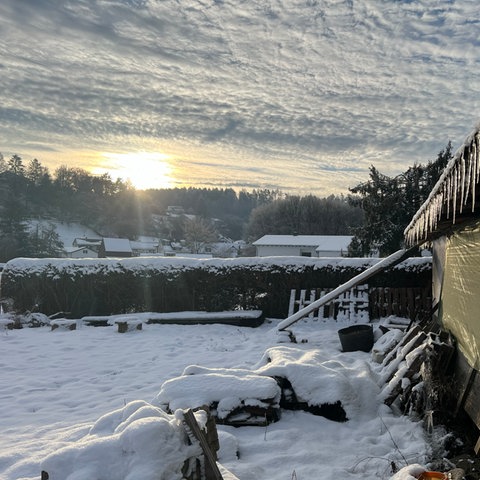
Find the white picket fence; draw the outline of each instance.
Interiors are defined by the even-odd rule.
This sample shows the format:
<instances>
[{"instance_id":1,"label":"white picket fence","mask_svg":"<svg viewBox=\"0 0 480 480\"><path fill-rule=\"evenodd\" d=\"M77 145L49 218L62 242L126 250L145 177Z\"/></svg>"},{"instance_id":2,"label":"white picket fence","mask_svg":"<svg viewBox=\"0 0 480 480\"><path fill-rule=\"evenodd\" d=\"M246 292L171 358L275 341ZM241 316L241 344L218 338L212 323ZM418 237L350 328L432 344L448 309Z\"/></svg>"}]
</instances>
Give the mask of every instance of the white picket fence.
<instances>
[{"instance_id":1,"label":"white picket fence","mask_svg":"<svg viewBox=\"0 0 480 480\"><path fill-rule=\"evenodd\" d=\"M305 318L311 320L322 320L326 319L345 320L360 322L369 320L369 304L368 285L358 285L345 292L335 299L319 308L310 312ZM290 295L288 317L314 302L333 290L333 288L318 288L316 289L292 289Z\"/></svg>"}]
</instances>

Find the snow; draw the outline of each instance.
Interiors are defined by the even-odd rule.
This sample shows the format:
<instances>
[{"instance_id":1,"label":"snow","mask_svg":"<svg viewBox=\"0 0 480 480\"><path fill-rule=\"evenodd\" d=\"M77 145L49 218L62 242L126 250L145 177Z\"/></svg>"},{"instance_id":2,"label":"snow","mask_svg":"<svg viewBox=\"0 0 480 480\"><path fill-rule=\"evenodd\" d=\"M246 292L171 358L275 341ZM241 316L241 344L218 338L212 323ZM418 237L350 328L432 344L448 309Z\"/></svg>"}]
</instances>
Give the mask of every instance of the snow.
<instances>
[{"instance_id":1,"label":"snow","mask_svg":"<svg viewBox=\"0 0 480 480\"><path fill-rule=\"evenodd\" d=\"M272 270L277 267L293 272L299 272L309 267L316 269L328 268L334 271L342 271L349 269L365 270L384 260L376 258L330 258L296 257L289 256L269 257L216 258L206 259L176 257L143 257L112 259L68 259L48 258L44 259L16 258L6 262L4 269L4 275L12 274L22 276L45 274L46 276L62 274L87 273L95 274L96 272L111 273L115 272L120 273L127 271L138 272L144 270L164 272L174 275L181 271L198 268L208 271L223 271L228 268L243 268L247 267L257 271ZM420 270L426 268L431 269L431 257L417 257L408 259L393 268L409 270L413 269Z\"/></svg>"},{"instance_id":2,"label":"snow","mask_svg":"<svg viewBox=\"0 0 480 480\"><path fill-rule=\"evenodd\" d=\"M62 222L55 220L32 220L34 219L28 221L29 229L32 230L41 225L47 226L49 225L53 225L57 234L59 235L59 238L65 247L71 247L76 238L98 238L99 234L93 230L86 226L75 222Z\"/></svg>"},{"instance_id":3,"label":"snow","mask_svg":"<svg viewBox=\"0 0 480 480\"><path fill-rule=\"evenodd\" d=\"M198 375L177 377L164 383L154 402L164 409L168 408L172 410L193 408L218 402L216 414L222 421L229 413L243 405L267 405L257 399L272 399L275 406L279 406L281 391L276 381L272 378L253 375L238 375L224 372L220 373L209 373Z\"/></svg>"},{"instance_id":4,"label":"snow","mask_svg":"<svg viewBox=\"0 0 480 480\"><path fill-rule=\"evenodd\" d=\"M105 251L110 253L114 252L118 252L122 253L127 252L131 252L132 250L130 242L128 239L120 238L111 238L107 237L102 239L105 247Z\"/></svg>"},{"instance_id":5,"label":"snow","mask_svg":"<svg viewBox=\"0 0 480 480\"><path fill-rule=\"evenodd\" d=\"M233 408L238 398L250 398L252 402L267 396L278 399L278 390L269 375L288 377L300 397L311 403L341 399L350 419L342 424L302 411L283 411L280 420L265 427L242 427L218 426L221 445L219 462L241 480L260 479L278 480L288 478L323 478L327 479L390 478L392 461L398 466L425 464L429 449L421 423L404 416L397 416L381 402L378 366L366 352L342 352L337 330L347 325L340 322L298 322L295 334L306 341L295 344L278 344L278 320L272 320L257 328L245 328L223 325L144 325L144 330L118 334L115 327L81 327L72 331L44 327L0 332L0 404L2 408L0 446L0 479L5 480L38 480L41 469L52 472L51 480L79 480L97 478L108 480L180 479L177 462L192 453L180 439L178 411L171 415L161 409L158 400L164 396L181 408L190 404L218 399L224 402L226 410ZM395 480L411 479L407 470Z\"/></svg>"},{"instance_id":6,"label":"snow","mask_svg":"<svg viewBox=\"0 0 480 480\"><path fill-rule=\"evenodd\" d=\"M256 246L309 246L316 247L320 251L330 251L347 250L348 246L352 240L352 236L322 235L265 235L252 244Z\"/></svg>"}]
</instances>

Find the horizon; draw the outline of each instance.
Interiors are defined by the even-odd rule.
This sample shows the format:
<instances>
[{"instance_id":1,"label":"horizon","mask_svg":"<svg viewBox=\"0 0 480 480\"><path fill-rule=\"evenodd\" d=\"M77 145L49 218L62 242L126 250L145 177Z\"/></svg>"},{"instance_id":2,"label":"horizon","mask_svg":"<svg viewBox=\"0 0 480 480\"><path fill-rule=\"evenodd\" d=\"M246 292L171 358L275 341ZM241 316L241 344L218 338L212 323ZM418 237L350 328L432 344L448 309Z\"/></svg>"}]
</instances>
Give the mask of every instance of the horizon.
<instances>
[{"instance_id":1,"label":"horizon","mask_svg":"<svg viewBox=\"0 0 480 480\"><path fill-rule=\"evenodd\" d=\"M129 179L136 189L190 187L200 188L277 189L287 194L324 196L347 194L349 189L368 179L370 165L392 177L416 163L432 162L451 140L454 152L478 121L480 44L475 26L480 24L480 10L473 0L438 0L433 7L429 1L386 3L380 0L358 0L353 3L291 0L281 3L214 1L205 3L144 0L42 2L7 0L0 5L0 28L4 41L0 48L0 151L7 159L17 153L26 163L35 157L52 171L62 165L82 168L93 174L109 173L112 178Z\"/></svg>"}]
</instances>

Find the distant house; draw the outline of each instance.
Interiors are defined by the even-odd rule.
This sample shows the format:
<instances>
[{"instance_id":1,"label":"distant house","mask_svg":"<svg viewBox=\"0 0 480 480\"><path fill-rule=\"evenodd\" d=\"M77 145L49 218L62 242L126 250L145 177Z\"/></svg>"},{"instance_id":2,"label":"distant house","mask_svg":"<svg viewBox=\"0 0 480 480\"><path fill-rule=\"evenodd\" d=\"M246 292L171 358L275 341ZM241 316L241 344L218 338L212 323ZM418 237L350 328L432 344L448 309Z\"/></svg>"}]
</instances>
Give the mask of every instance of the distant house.
<instances>
[{"instance_id":1,"label":"distant house","mask_svg":"<svg viewBox=\"0 0 480 480\"><path fill-rule=\"evenodd\" d=\"M154 255L158 253L159 249L159 244L158 240L155 241L130 241L130 245L132 250L132 256L150 255L148 254Z\"/></svg>"},{"instance_id":2,"label":"distant house","mask_svg":"<svg viewBox=\"0 0 480 480\"><path fill-rule=\"evenodd\" d=\"M185 212L184 207L180 206L167 206L167 208L166 212L167 216L180 216L185 214Z\"/></svg>"},{"instance_id":3,"label":"distant house","mask_svg":"<svg viewBox=\"0 0 480 480\"><path fill-rule=\"evenodd\" d=\"M261 257L270 256L296 256L319 257L337 257L345 255L353 236L315 235L266 235L252 243L256 248L256 255Z\"/></svg>"},{"instance_id":4,"label":"distant house","mask_svg":"<svg viewBox=\"0 0 480 480\"><path fill-rule=\"evenodd\" d=\"M73 247L81 248L85 248L91 250L93 250L97 255L95 256L98 256L98 251L99 251L102 240L101 238L85 237L87 236L83 237L79 237L75 238L72 244Z\"/></svg>"},{"instance_id":5,"label":"distant house","mask_svg":"<svg viewBox=\"0 0 480 480\"><path fill-rule=\"evenodd\" d=\"M64 248L66 258L98 258L98 250L94 250L90 248L86 247L77 247L73 246Z\"/></svg>"},{"instance_id":6,"label":"distant house","mask_svg":"<svg viewBox=\"0 0 480 480\"><path fill-rule=\"evenodd\" d=\"M133 252L130 243L129 239L119 238L103 238L100 247L98 256L101 258L110 257L133 257Z\"/></svg>"},{"instance_id":7,"label":"distant house","mask_svg":"<svg viewBox=\"0 0 480 480\"><path fill-rule=\"evenodd\" d=\"M480 125L470 135L448 164L426 201L417 212L405 230L405 242L408 247L427 243L432 246L433 262L433 302L432 309L439 326L450 333L455 339L459 353L456 358L456 377L451 383L456 385L460 395L458 407L462 406L480 429L480 403L477 396L480 391L480 323L478 319L480 310L480 179L479 171L480 163ZM480 437L476 449L477 454L480 450ZM460 393L464 387L464 394Z\"/></svg>"}]
</instances>

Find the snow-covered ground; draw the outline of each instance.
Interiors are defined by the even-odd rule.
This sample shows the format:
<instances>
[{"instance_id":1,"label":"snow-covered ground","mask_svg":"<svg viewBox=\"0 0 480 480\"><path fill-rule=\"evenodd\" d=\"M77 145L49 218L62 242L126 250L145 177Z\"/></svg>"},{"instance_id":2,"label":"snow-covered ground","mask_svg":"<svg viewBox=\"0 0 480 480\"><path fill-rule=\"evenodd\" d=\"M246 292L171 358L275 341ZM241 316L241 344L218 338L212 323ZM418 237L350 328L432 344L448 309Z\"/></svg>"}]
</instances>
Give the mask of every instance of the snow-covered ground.
<instances>
[{"instance_id":1,"label":"snow-covered ground","mask_svg":"<svg viewBox=\"0 0 480 480\"><path fill-rule=\"evenodd\" d=\"M93 230L86 226L75 222L68 223L55 220L45 220L40 221L36 220L29 220L28 224L30 230L34 230L37 226L42 225L46 227L53 225L57 234L59 235L59 240L63 243L64 247L71 247L75 239L87 237L92 238L99 238L99 234Z\"/></svg>"},{"instance_id":2,"label":"snow-covered ground","mask_svg":"<svg viewBox=\"0 0 480 480\"><path fill-rule=\"evenodd\" d=\"M306 338L306 343L278 343L277 319L255 329L221 325L144 325L143 330L119 334L116 327L82 327L75 331L51 330L47 327L0 331L0 479L5 480L38 480L45 458L57 452L46 464L60 472L53 480L91 480L94 465L104 465L103 480L146 480L138 463L132 462L120 477L104 466L110 459L121 458L120 443L105 438L107 422L111 431L120 423L119 415L111 413L127 406L132 411L141 404L130 404L138 399L158 406L158 395L165 381L181 376L186 367L193 365L187 373L212 372L221 377L222 369L255 370L259 373L284 368L284 359L300 368L296 386L305 396L330 399L341 397L349 418L347 422L339 423L301 411L283 411L280 420L266 427L241 427L219 426L221 447L219 461L241 480L257 480L391 478L393 464L400 468L408 464L426 464L429 449L421 425L406 417L396 415L379 400L378 364L372 362L370 354L362 352L342 352L337 331L344 323L301 322L294 329L298 339ZM135 436L139 448L146 448L152 441L152 430L137 428ZM83 459L88 464L84 473L72 472L73 459ZM104 433L101 448L91 448L92 436L100 430ZM264 355L267 350L274 365L268 368ZM70 456L61 456L63 447L69 447ZM405 471L401 479L413 478ZM91 432L92 424L103 417ZM192 392L189 398L194 400L196 393ZM143 463L150 461L143 455ZM160 476L166 480L174 477Z\"/></svg>"}]
</instances>

